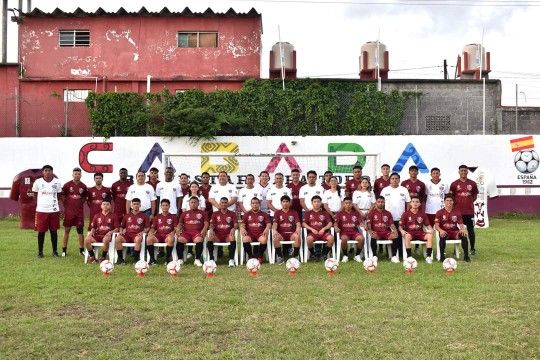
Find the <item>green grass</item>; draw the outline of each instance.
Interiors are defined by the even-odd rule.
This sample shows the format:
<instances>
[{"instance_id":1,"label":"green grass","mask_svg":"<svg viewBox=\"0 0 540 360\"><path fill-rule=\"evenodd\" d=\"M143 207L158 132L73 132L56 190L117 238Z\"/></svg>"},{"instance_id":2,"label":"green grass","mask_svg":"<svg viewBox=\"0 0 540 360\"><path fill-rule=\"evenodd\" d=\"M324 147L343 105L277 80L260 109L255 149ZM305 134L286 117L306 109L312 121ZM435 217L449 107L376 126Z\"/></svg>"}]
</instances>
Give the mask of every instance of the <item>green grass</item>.
<instances>
[{"instance_id":1,"label":"green grass","mask_svg":"<svg viewBox=\"0 0 540 360\"><path fill-rule=\"evenodd\" d=\"M256 358L289 359L331 358L410 359L540 359L540 247L537 218L492 219L492 227L478 232L478 253L470 264L459 262L458 271L452 276L445 275L439 262L429 266L420 260L416 274L405 276L401 266L380 260L377 273L368 274L355 262L341 264L336 276L326 276L322 263L303 264L295 277L288 276L283 266L263 265L259 276L252 277L243 269L230 269L220 264L215 278L206 280L201 270L190 264L184 266L178 278L169 278L163 265L152 267L144 279L136 278L132 265L116 267L110 278L102 278L97 265L84 265L77 253L74 235L70 241L70 257L52 259L48 235L46 241L45 259L37 260L35 234L31 231L20 231L16 220L0 220L0 358L22 359L41 358L66 359L79 358L118 359L122 358L175 359L219 358L224 359Z\"/></svg>"}]
</instances>

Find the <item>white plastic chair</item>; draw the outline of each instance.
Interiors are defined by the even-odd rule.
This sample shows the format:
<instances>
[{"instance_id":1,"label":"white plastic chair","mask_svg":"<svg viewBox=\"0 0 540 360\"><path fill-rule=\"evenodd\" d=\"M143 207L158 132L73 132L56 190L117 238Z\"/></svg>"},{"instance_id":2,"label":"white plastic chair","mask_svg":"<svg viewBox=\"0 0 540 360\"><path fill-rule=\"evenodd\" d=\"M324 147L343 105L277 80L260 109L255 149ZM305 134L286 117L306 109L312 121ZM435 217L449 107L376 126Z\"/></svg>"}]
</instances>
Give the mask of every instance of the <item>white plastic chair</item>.
<instances>
[{"instance_id":1,"label":"white plastic chair","mask_svg":"<svg viewBox=\"0 0 540 360\"><path fill-rule=\"evenodd\" d=\"M303 228L302 230L303 238L303 243L304 247L303 248L304 252L304 256L303 257L305 263L309 260L310 253L309 255L309 250L307 242L307 229ZM313 242L314 247L316 245L321 245L325 246L328 242L321 240L317 240ZM336 258L336 250L334 245L332 248L332 256L335 260ZM331 229L331 233L333 233L333 229Z\"/></svg>"},{"instance_id":2,"label":"white plastic chair","mask_svg":"<svg viewBox=\"0 0 540 360\"><path fill-rule=\"evenodd\" d=\"M118 261L118 257L116 251L115 243L116 241L116 237L114 237L111 242L112 245L114 250L111 257L111 255L109 255L111 262L116 263ZM139 260L144 260L146 251L145 245L146 243L146 235L145 233L141 242L141 250L139 258ZM127 256L127 252L128 248L135 248L135 243L129 243L125 242L121 245L123 246L122 252L123 250L123 257L125 260Z\"/></svg>"},{"instance_id":3,"label":"white plastic chair","mask_svg":"<svg viewBox=\"0 0 540 360\"><path fill-rule=\"evenodd\" d=\"M114 240L118 234L117 233L113 233L111 239L109 243L109 247L108 252L110 260L111 258L111 254L115 254L114 241ZM95 254L95 258L98 259L99 257L99 253L104 244L105 243L99 242L93 242L92 245ZM88 263L89 253L87 249L85 247L84 254L84 264Z\"/></svg>"},{"instance_id":4,"label":"white plastic chair","mask_svg":"<svg viewBox=\"0 0 540 360\"><path fill-rule=\"evenodd\" d=\"M271 257L272 250L271 245L271 235L269 235L268 238L267 247L264 254L265 255L268 262L272 264ZM240 248L240 265L243 265L247 254L244 250L243 245L242 238L240 235L240 246L236 246ZM262 244L259 242L251 242L250 244L253 250L254 246L258 246Z\"/></svg>"},{"instance_id":5,"label":"white plastic chair","mask_svg":"<svg viewBox=\"0 0 540 360\"><path fill-rule=\"evenodd\" d=\"M445 241L447 246L448 245L454 245L454 255L456 259L459 259L460 254L459 250L459 246L461 246L461 239L449 239ZM441 257L441 251L439 246L440 236L438 231L435 231L435 237L437 245L437 252L436 257L437 261L440 261Z\"/></svg>"},{"instance_id":6,"label":"white plastic chair","mask_svg":"<svg viewBox=\"0 0 540 360\"><path fill-rule=\"evenodd\" d=\"M273 243L273 239L272 240L272 248L270 264L275 264L276 254L276 249ZM282 248L283 246L284 245L290 245L294 246L295 241L286 241L284 240L280 242L281 246ZM299 253L300 262L304 262L304 252L302 246L302 244L300 248L302 249ZM272 233L272 238L273 238L273 234Z\"/></svg>"},{"instance_id":7,"label":"white plastic chair","mask_svg":"<svg viewBox=\"0 0 540 360\"><path fill-rule=\"evenodd\" d=\"M362 254L364 258L365 259L371 256L368 254L370 254L369 248L370 248L367 236L367 232L364 228L360 227L359 229L362 234L364 238L364 246L362 250ZM336 259L339 263L341 260L341 246L342 242L340 234L340 232L337 232L336 235L337 240L336 243L336 253L337 257ZM347 250L349 250L352 246L355 250L358 242L355 240L348 240L347 243Z\"/></svg>"},{"instance_id":8,"label":"white plastic chair","mask_svg":"<svg viewBox=\"0 0 540 360\"><path fill-rule=\"evenodd\" d=\"M418 245L422 247L423 251L424 258L428 257L427 256L427 242L423 240L417 239L412 239L410 243L412 247L412 245ZM402 245L403 257L405 260L406 256L406 245L405 238L402 239ZM432 261L433 259L433 250L431 256Z\"/></svg>"},{"instance_id":9,"label":"white plastic chair","mask_svg":"<svg viewBox=\"0 0 540 360\"><path fill-rule=\"evenodd\" d=\"M213 256L216 260L218 256L218 247L227 248L229 247L229 242L214 242L214 252ZM238 245L238 241L239 231L237 228L235 231L234 238L237 244L237 248L235 252L234 257L235 266L239 265ZM205 252L205 258L209 259L209 253L207 248L205 247L206 251Z\"/></svg>"}]
</instances>

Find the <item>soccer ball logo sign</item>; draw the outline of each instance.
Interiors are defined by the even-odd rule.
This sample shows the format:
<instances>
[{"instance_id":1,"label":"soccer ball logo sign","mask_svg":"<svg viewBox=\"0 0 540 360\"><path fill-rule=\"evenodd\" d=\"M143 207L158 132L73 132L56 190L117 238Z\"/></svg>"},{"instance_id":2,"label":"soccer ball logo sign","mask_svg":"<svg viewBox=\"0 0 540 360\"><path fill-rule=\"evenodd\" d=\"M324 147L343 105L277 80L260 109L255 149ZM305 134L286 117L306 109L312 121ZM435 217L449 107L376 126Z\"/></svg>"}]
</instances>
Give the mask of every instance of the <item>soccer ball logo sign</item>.
<instances>
[{"instance_id":1,"label":"soccer ball logo sign","mask_svg":"<svg viewBox=\"0 0 540 360\"><path fill-rule=\"evenodd\" d=\"M539 163L539 155L533 150L526 150L517 152L514 158L514 162L516 169L520 172L524 174L529 174L534 172L538 169Z\"/></svg>"}]
</instances>

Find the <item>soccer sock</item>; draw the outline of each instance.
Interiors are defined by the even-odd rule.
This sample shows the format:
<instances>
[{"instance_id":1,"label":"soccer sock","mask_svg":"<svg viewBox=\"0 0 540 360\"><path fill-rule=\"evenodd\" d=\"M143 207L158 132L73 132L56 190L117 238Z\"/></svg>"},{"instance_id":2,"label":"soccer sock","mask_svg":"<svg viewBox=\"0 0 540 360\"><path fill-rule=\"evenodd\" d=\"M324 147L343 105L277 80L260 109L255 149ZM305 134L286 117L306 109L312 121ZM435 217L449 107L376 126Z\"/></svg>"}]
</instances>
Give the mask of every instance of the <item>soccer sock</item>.
<instances>
[{"instance_id":1,"label":"soccer sock","mask_svg":"<svg viewBox=\"0 0 540 360\"><path fill-rule=\"evenodd\" d=\"M297 257L299 254L300 248L298 247L294 247L293 256L293 257Z\"/></svg>"},{"instance_id":2,"label":"soccer sock","mask_svg":"<svg viewBox=\"0 0 540 360\"><path fill-rule=\"evenodd\" d=\"M261 244L259 247L259 257L263 257L264 256L264 252L265 252L267 248L267 244Z\"/></svg>"},{"instance_id":3,"label":"soccer sock","mask_svg":"<svg viewBox=\"0 0 540 360\"><path fill-rule=\"evenodd\" d=\"M464 253L464 257L467 258L469 255L468 244L467 237L463 236L461 238L461 242Z\"/></svg>"},{"instance_id":4,"label":"soccer sock","mask_svg":"<svg viewBox=\"0 0 540 360\"><path fill-rule=\"evenodd\" d=\"M82 254L84 253L84 247L80 247L79 250L81 255ZM63 251L65 251L68 249L66 248L64 249L67 249Z\"/></svg>"},{"instance_id":5,"label":"soccer sock","mask_svg":"<svg viewBox=\"0 0 540 360\"><path fill-rule=\"evenodd\" d=\"M332 250L332 246L330 246L326 245L324 248L323 252L324 253L322 254L327 256L330 252Z\"/></svg>"},{"instance_id":6,"label":"soccer sock","mask_svg":"<svg viewBox=\"0 0 540 360\"><path fill-rule=\"evenodd\" d=\"M149 258L151 262L155 261L154 250L154 245L149 245L147 246L148 248Z\"/></svg>"},{"instance_id":7,"label":"soccer sock","mask_svg":"<svg viewBox=\"0 0 540 360\"><path fill-rule=\"evenodd\" d=\"M171 261L172 256L173 246L171 246L167 245L166 250L166 261L169 262Z\"/></svg>"},{"instance_id":8,"label":"soccer sock","mask_svg":"<svg viewBox=\"0 0 540 360\"><path fill-rule=\"evenodd\" d=\"M439 250L440 248L441 259L445 257L445 256L446 238L440 237L439 242ZM463 243L463 240L462 241Z\"/></svg>"},{"instance_id":9,"label":"soccer sock","mask_svg":"<svg viewBox=\"0 0 540 360\"><path fill-rule=\"evenodd\" d=\"M360 255L363 249L364 248L357 247L356 250L356 254L354 255Z\"/></svg>"},{"instance_id":10,"label":"soccer sock","mask_svg":"<svg viewBox=\"0 0 540 360\"><path fill-rule=\"evenodd\" d=\"M371 249L374 257L375 256L377 255L377 240L373 239L371 239Z\"/></svg>"},{"instance_id":11,"label":"soccer sock","mask_svg":"<svg viewBox=\"0 0 540 360\"><path fill-rule=\"evenodd\" d=\"M475 249L475 242L474 221L474 216L470 215L466 215L464 216L463 217L463 221L467 228L468 235L469 237L471 251Z\"/></svg>"},{"instance_id":12,"label":"soccer sock","mask_svg":"<svg viewBox=\"0 0 540 360\"><path fill-rule=\"evenodd\" d=\"M311 256L315 255L314 254L314 247L310 247L312 248L308 248L310 255Z\"/></svg>"},{"instance_id":13,"label":"soccer sock","mask_svg":"<svg viewBox=\"0 0 540 360\"><path fill-rule=\"evenodd\" d=\"M236 243L235 241L231 241L230 243L229 241L229 258L230 260L234 260L236 251Z\"/></svg>"},{"instance_id":14,"label":"soccer sock","mask_svg":"<svg viewBox=\"0 0 540 360\"><path fill-rule=\"evenodd\" d=\"M244 242L243 244L243 248L245 252L247 255L248 259L251 258L253 258L253 253L251 243L247 242Z\"/></svg>"},{"instance_id":15,"label":"soccer sock","mask_svg":"<svg viewBox=\"0 0 540 360\"><path fill-rule=\"evenodd\" d=\"M117 250L118 261L119 260L123 260L123 250Z\"/></svg>"},{"instance_id":16,"label":"soccer sock","mask_svg":"<svg viewBox=\"0 0 540 360\"><path fill-rule=\"evenodd\" d=\"M200 242L196 244L195 249L195 255L196 259L202 260L202 254L204 245L203 242Z\"/></svg>"},{"instance_id":17,"label":"soccer sock","mask_svg":"<svg viewBox=\"0 0 540 360\"><path fill-rule=\"evenodd\" d=\"M282 257L283 257L282 250L281 246L279 246L276 248L276 252L277 256Z\"/></svg>"},{"instance_id":18,"label":"soccer sock","mask_svg":"<svg viewBox=\"0 0 540 360\"><path fill-rule=\"evenodd\" d=\"M431 257L432 253L432 248L427 248L426 254L427 252L427 257Z\"/></svg>"},{"instance_id":19,"label":"soccer sock","mask_svg":"<svg viewBox=\"0 0 540 360\"><path fill-rule=\"evenodd\" d=\"M50 231L51 241L53 253L57 253L57 248L58 238L57 231L52 231L52 230Z\"/></svg>"},{"instance_id":20,"label":"soccer sock","mask_svg":"<svg viewBox=\"0 0 540 360\"><path fill-rule=\"evenodd\" d=\"M134 250L133 254L134 254L133 256L136 261L138 261L140 257L140 251Z\"/></svg>"},{"instance_id":21,"label":"soccer sock","mask_svg":"<svg viewBox=\"0 0 540 360\"><path fill-rule=\"evenodd\" d=\"M183 259L184 253L184 249L185 245L182 243L177 241L176 248L178 259Z\"/></svg>"},{"instance_id":22,"label":"soccer sock","mask_svg":"<svg viewBox=\"0 0 540 360\"><path fill-rule=\"evenodd\" d=\"M209 255L210 260L214 260L214 245L213 241L208 241L207 243L207 247Z\"/></svg>"},{"instance_id":23,"label":"soccer sock","mask_svg":"<svg viewBox=\"0 0 540 360\"><path fill-rule=\"evenodd\" d=\"M63 252L67 253L67 247L62 247L62 252Z\"/></svg>"},{"instance_id":24,"label":"soccer sock","mask_svg":"<svg viewBox=\"0 0 540 360\"><path fill-rule=\"evenodd\" d=\"M406 248L406 251L407 257L411 257L411 252L412 254L411 248Z\"/></svg>"},{"instance_id":25,"label":"soccer sock","mask_svg":"<svg viewBox=\"0 0 540 360\"><path fill-rule=\"evenodd\" d=\"M95 257L95 254L93 250L94 249L88 251L90 257Z\"/></svg>"},{"instance_id":26,"label":"soccer sock","mask_svg":"<svg viewBox=\"0 0 540 360\"><path fill-rule=\"evenodd\" d=\"M107 250L103 250L103 252L102 257L105 258L107 257L108 253L108 251Z\"/></svg>"}]
</instances>

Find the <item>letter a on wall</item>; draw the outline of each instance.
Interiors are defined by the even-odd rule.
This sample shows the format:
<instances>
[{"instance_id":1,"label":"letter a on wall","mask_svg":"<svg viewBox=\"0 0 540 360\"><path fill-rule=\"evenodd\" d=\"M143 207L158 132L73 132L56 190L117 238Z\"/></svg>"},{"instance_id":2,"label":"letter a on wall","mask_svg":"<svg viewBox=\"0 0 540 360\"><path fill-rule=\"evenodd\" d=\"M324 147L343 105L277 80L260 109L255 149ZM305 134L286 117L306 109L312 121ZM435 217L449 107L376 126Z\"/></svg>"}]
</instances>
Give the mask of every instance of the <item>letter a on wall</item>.
<instances>
[{"instance_id":1,"label":"letter a on wall","mask_svg":"<svg viewBox=\"0 0 540 360\"><path fill-rule=\"evenodd\" d=\"M413 162L418 168L420 173L428 173L429 171L427 167L419 153L413 144L409 143L404 150L394 166L393 165L392 171L397 172L401 172L409 159L412 158Z\"/></svg>"},{"instance_id":2,"label":"letter a on wall","mask_svg":"<svg viewBox=\"0 0 540 360\"><path fill-rule=\"evenodd\" d=\"M301 168L293 156L285 156L277 155L272 158L268 164L265 170L270 173L275 172L282 158L284 158L286 162L291 170L297 169L302 172ZM285 143L281 143L275 153L290 153L290 151Z\"/></svg>"},{"instance_id":3,"label":"letter a on wall","mask_svg":"<svg viewBox=\"0 0 540 360\"><path fill-rule=\"evenodd\" d=\"M164 152L163 148L161 147L159 143L155 143L150 150L148 154L139 168L139 171L142 171L146 173L151 167L153 162L157 157L162 163L162 155Z\"/></svg>"}]
</instances>

